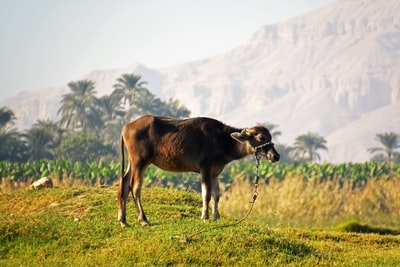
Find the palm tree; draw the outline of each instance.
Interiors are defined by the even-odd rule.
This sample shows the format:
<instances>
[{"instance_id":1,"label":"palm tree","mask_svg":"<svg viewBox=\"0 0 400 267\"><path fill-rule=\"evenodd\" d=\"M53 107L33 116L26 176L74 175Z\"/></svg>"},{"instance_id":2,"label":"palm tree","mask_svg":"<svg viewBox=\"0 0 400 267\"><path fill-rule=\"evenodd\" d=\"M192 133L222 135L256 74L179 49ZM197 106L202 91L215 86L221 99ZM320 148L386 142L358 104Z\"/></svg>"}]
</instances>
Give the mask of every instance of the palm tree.
<instances>
[{"instance_id":1,"label":"palm tree","mask_svg":"<svg viewBox=\"0 0 400 267\"><path fill-rule=\"evenodd\" d=\"M291 155L294 148L292 147L281 144L276 144L275 147L277 151L278 151L280 155L280 159L279 161L283 163L290 163L295 162L295 159L292 158Z\"/></svg>"},{"instance_id":2,"label":"palm tree","mask_svg":"<svg viewBox=\"0 0 400 267\"><path fill-rule=\"evenodd\" d=\"M369 153L374 153L380 151L382 151L386 153L388 162L390 162L393 160L393 156L396 152L394 151L399 148L400 148L400 136L397 134L393 132L387 132L380 134L376 134L376 140L381 143L383 147L373 147L368 149Z\"/></svg>"},{"instance_id":3,"label":"palm tree","mask_svg":"<svg viewBox=\"0 0 400 267\"><path fill-rule=\"evenodd\" d=\"M22 138L21 133L17 132L15 129L7 130L4 128L0 128L0 142L1 146L0 153L0 161L23 162L25 162L27 158L27 154L26 145Z\"/></svg>"},{"instance_id":4,"label":"palm tree","mask_svg":"<svg viewBox=\"0 0 400 267\"><path fill-rule=\"evenodd\" d=\"M163 104L161 100L154 95L148 90L146 89L142 89L135 99L128 112L129 116L132 117L136 115L150 114L155 115L162 115L162 110Z\"/></svg>"},{"instance_id":5,"label":"palm tree","mask_svg":"<svg viewBox=\"0 0 400 267\"><path fill-rule=\"evenodd\" d=\"M55 122L54 123L51 119L47 119L43 120L39 119L32 127L40 129L50 134L52 140L48 146L49 146L49 148L53 149L59 145L60 144L63 137L66 133L66 130L60 127L59 123Z\"/></svg>"},{"instance_id":6,"label":"palm tree","mask_svg":"<svg viewBox=\"0 0 400 267\"><path fill-rule=\"evenodd\" d=\"M118 155L119 151L119 145L120 145L119 141L119 137L121 133L121 130L124 124L124 121L119 119L114 119L114 120L106 122L101 134L102 139L104 142L104 144L111 145Z\"/></svg>"},{"instance_id":7,"label":"palm tree","mask_svg":"<svg viewBox=\"0 0 400 267\"><path fill-rule=\"evenodd\" d=\"M307 134L303 135L297 137L295 141L294 152L295 150L295 156L298 157L302 158L308 161L312 161L315 159L320 160L320 156L316 151L320 149L327 150L328 150L326 146L326 140L322 137L315 133L312 133L308 132Z\"/></svg>"},{"instance_id":8,"label":"palm tree","mask_svg":"<svg viewBox=\"0 0 400 267\"><path fill-rule=\"evenodd\" d=\"M15 115L13 111L7 107L3 107L1 108L0 109L0 128L4 127L8 124L13 124L13 123L16 119Z\"/></svg>"},{"instance_id":9,"label":"palm tree","mask_svg":"<svg viewBox=\"0 0 400 267\"><path fill-rule=\"evenodd\" d=\"M97 102L98 109L101 115L103 122L106 123L115 119L123 117L125 113L122 109L120 98L118 94L115 90L111 95L105 95L98 99Z\"/></svg>"},{"instance_id":10,"label":"palm tree","mask_svg":"<svg viewBox=\"0 0 400 267\"><path fill-rule=\"evenodd\" d=\"M24 135L25 139L28 146L29 160L34 161L41 159L52 159L53 155L49 147L53 140L52 136L46 129L34 127L27 131Z\"/></svg>"},{"instance_id":11,"label":"palm tree","mask_svg":"<svg viewBox=\"0 0 400 267\"><path fill-rule=\"evenodd\" d=\"M165 104L165 111L167 113L162 115L173 117L176 118L186 118L190 116L190 112L185 106L181 106L178 100L174 100L170 98Z\"/></svg>"},{"instance_id":12,"label":"palm tree","mask_svg":"<svg viewBox=\"0 0 400 267\"><path fill-rule=\"evenodd\" d=\"M142 86L148 83L140 80L142 78L141 75L136 75L132 73L131 74L127 73L128 74L123 74L121 77L116 80L117 82L114 86L116 93L117 94L124 100L124 104L128 103L129 108L132 106L138 93L139 93L145 88ZM131 118L128 112L128 121Z\"/></svg>"},{"instance_id":13,"label":"palm tree","mask_svg":"<svg viewBox=\"0 0 400 267\"><path fill-rule=\"evenodd\" d=\"M122 109L121 101L119 96L117 92L113 91L111 95L105 95L98 99L97 103L104 125L104 126L101 130L101 139L107 144L111 144L117 152L118 150L119 139L118 137L123 126L123 122L122 118L124 117L125 113Z\"/></svg>"},{"instance_id":14,"label":"palm tree","mask_svg":"<svg viewBox=\"0 0 400 267\"><path fill-rule=\"evenodd\" d=\"M97 108L96 103L97 99L95 95L94 82L89 80L81 80L76 82L70 82L68 85L72 92L64 95L61 101L61 106L57 113L61 115L60 125L74 131L79 131L81 130L85 133L91 130L95 130L103 125L100 118L100 114Z\"/></svg>"},{"instance_id":15,"label":"palm tree","mask_svg":"<svg viewBox=\"0 0 400 267\"><path fill-rule=\"evenodd\" d=\"M0 142L1 146L0 153L0 161L10 161L14 162L19 161L17 162L25 161L26 157L26 149L25 144L22 139L20 134L13 126L16 119L14 112L10 109L6 107L2 107L0 110Z\"/></svg>"}]
</instances>

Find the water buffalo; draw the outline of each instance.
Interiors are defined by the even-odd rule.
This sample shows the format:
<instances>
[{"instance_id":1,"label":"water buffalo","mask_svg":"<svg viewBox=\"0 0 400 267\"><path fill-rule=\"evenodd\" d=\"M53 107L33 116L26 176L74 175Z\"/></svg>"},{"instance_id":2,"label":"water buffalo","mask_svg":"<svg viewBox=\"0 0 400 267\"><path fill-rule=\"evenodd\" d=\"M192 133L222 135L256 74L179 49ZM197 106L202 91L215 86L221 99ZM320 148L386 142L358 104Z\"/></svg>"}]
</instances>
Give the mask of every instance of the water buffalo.
<instances>
[{"instance_id":1,"label":"water buffalo","mask_svg":"<svg viewBox=\"0 0 400 267\"><path fill-rule=\"evenodd\" d=\"M280 156L271 141L271 133L263 126L241 129L228 126L214 119L202 117L185 119L176 119L147 115L127 123L123 126L120 138L121 161L121 175L119 179L118 198L118 219L122 226L126 226L126 203L127 197L131 191L132 193L138 214L138 221L143 225L149 224L142 207L141 200L141 190L144 172L147 166L153 164L166 171L179 172L193 172L200 173L201 177L202 199L203 203L201 219L205 220L209 219L208 210L209 202L213 197L213 219L219 219L218 204L220 194L217 176L220 174L226 164L234 160L242 158L248 154L255 153L260 157L264 157L271 162L279 161ZM129 158L127 170L124 174L124 146L126 146Z\"/></svg>"}]
</instances>

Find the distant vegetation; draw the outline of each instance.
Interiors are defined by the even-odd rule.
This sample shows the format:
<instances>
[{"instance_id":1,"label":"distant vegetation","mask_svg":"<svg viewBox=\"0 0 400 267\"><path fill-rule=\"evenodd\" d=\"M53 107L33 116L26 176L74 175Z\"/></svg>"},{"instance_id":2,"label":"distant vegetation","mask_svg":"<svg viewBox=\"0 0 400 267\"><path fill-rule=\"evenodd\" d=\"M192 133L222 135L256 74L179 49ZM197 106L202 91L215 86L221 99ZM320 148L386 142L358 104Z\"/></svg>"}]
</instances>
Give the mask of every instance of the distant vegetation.
<instances>
[{"instance_id":1,"label":"distant vegetation","mask_svg":"<svg viewBox=\"0 0 400 267\"><path fill-rule=\"evenodd\" d=\"M61 160L68 159L74 163L79 161L83 164L94 161L115 159L118 154L118 145L120 132L124 122L144 114L150 114L180 118L189 117L190 111L176 100L163 101L155 96L145 86L147 82L141 81L141 75L129 74L124 74L117 79L111 94L96 98L95 83L89 80L82 80L69 83L70 92L62 96L61 105L59 110L60 120L56 122L47 119L38 121L28 130L20 134L13 126L16 119L13 111L6 107L0 108L0 138L1 144L0 161L17 162L32 162L40 160Z\"/></svg>"},{"instance_id":2,"label":"distant vegetation","mask_svg":"<svg viewBox=\"0 0 400 267\"><path fill-rule=\"evenodd\" d=\"M383 161L394 162L400 163L400 153L396 150L400 148L400 135L397 134L392 132L385 132L387 133L382 133L376 134L376 140L382 145L379 147L373 147L368 149L371 153L376 155L373 158L374 161L381 162ZM375 153L377 152L383 152L383 155L382 153L378 154Z\"/></svg>"},{"instance_id":3,"label":"distant vegetation","mask_svg":"<svg viewBox=\"0 0 400 267\"><path fill-rule=\"evenodd\" d=\"M59 112L60 120L56 122L46 119L39 120L29 129L21 133L13 127L16 118L13 111L6 107L0 108L0 139L2 146L0 152L0 161L15 162L32 162L40 160L67 160L84 164L101 160L109 162L116 159L118 155L119 134L124 123L141 115L149 114L181 118L190 117L190 111L176 100L171 99L164 101L156 97L145 87L147 83L141 80L141 76L133 73L122 74L116 81L111 94L96 98L95 83L90 80L81 80L69 83L70 92L62 96ZM277 148L281 155L281 162L294 163L314 161L320 161L319 150L328 150L325 138L315 133L308 132L297 137L293 146L278 144ZM374 155L373 160L379 162L400 162L400 154L396 150L400 148L400 136L395 133L380 133L375 136L382 147L372 147L368 150ZM278 125L266 122L260 124L265 126L270 130L275 142L282 133L277 129Z\"/></svg>"}]
</instances>

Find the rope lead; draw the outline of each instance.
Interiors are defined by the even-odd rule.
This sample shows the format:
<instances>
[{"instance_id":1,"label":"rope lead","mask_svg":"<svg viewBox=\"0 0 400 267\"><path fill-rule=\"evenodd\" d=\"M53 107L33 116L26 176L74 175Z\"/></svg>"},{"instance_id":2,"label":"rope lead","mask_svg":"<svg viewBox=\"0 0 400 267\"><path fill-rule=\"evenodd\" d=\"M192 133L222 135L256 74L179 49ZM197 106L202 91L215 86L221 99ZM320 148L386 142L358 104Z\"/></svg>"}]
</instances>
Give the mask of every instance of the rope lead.
<instances>
[{"instance_id":1,"label":"rope lead","mask_svg":"<svg viewBox=\"0 0 400 267\"><path fill-rule=\"evenodd\" d=\"M233 223L221 225L209 228L199 231L193 233L189 235L179 236L171 236L170 239L173 240L179 240L179 242L184 243L188 243L192 241L194 237L208 231L232 226L237 225L244 221L250 214L251 213L258 195L259 177L259 173L260 157L258 157L258 147L255 152L256 164L256 178L254 184L254 192L253 194L250 208L245 216L241 219ZM163 253L164 253L171 248L167 247L162 250L154 260L152 265L156 264Z\"/></svg>"},{"instance_id":2,"label":"rope lead","mask_svg":"<svg viewBox=\"0 0 400 267\"><path fill-rule=\"evenodd\" d=\"M232 226L239 224L245 220L250 214L254 206L256 200L258 196L259 177L259 173L260 157L259 158L257 154L257 150L255 153L256 163L256 178L254 184L254 192L253 194L250 208L246 215L241 219L233 223L222 225L217 226L205 229L191 234L182 238L183 237L175 237L181 239L181 242L186 243L190 242L193 238L193 237L201 234L208 231Z\"/></svg>"}]
</instances>

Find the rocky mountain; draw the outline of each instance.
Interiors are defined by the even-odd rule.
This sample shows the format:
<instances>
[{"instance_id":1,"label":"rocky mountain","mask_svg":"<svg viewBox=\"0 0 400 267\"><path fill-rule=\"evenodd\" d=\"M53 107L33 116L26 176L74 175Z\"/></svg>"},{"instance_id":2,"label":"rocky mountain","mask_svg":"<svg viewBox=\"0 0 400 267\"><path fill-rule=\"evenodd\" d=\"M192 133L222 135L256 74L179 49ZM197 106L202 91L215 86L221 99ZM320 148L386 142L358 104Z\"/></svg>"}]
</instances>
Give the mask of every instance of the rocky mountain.
<instances>
[{"instance_id":1,"label":"rocky mountain","mask_svg":"<svg viewBox=\"0 0 400 267\"><path fill-rule=\"evenodd\" d=\"M323 159L331 162L366 161L371 158L367 148L379 145L374 139L376 133L388 131L400 132L400 0L336 0L323 7L281 23L261 27L246 43L226 53L199 61L186 63L157 70L152 70L140 65L122 69L95 71L83 77L95 81L99 95L110 93L115 80L123 73L131 72L140 73L148 83L148 88L160 97L178 99L192 111L192 116L212 116L234 126L250 126L256 123L271 122L279 125L279 129L282 133L279 142L291 145L296 137L309 131L318 133L327 139L329 151L321 153ZM19 119L19 127L28 127L38 118L50 117L55 119L61 97L68 89L64 87L19 95L2 103L13 109Z\"/></svg>"}]
</instances>

